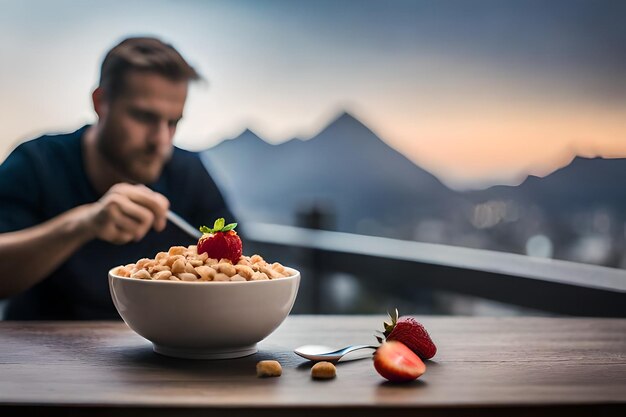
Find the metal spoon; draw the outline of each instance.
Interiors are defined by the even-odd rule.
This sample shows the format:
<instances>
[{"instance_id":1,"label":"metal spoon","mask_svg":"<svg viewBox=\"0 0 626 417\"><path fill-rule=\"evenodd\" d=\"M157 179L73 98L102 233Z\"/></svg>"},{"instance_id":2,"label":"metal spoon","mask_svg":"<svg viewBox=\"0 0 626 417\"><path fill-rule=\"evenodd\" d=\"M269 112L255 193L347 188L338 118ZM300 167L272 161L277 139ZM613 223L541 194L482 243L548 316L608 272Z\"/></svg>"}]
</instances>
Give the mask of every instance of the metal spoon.
<instances>
[{"instance_id":1,"label":"metal spoon","mask_svg":"<svg viewBox=\"0 0 626 417\"><path fill-rule=\"evenodd\" d=\"M315 345L305 345L299 347L294 350L296 354L304 358L314 361L335 361L340 359L345 355L356 350L365 349L377 349L377 346L367 345L352 345L336 350L330 347Z\"/></svg>"},{"instance_id":2,"label":"metal spoon","mask_svg":"<svg viewBox=\"0 0 626 417\"><path fill-rule=\"evenodd\" d=\"M192 226L185 220L177 214L170 210L168 210L167 215L167 219L189 235L193 238L197 240L202 236L202 232Z\"/></svg>"}]
</instances>

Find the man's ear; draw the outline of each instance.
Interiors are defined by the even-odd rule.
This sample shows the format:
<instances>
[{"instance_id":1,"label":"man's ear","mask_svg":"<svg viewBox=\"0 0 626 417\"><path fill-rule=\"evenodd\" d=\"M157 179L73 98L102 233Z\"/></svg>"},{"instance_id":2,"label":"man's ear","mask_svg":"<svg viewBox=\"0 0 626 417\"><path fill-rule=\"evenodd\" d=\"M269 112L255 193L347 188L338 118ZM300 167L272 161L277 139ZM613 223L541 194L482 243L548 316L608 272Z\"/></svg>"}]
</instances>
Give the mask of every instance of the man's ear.
<instances>
[{"instance_id":1,"label":"man's ear","mask_svg":"<svg viewBox=\"0 0 626 417\"><path fill-rule=\"evenodd\" d=\"M97 87L92 94L92 101L94 109L99 118L103 118L103 113L106 112L107 105L104 92L101 87Z\"/></svg>"}]
</instances>

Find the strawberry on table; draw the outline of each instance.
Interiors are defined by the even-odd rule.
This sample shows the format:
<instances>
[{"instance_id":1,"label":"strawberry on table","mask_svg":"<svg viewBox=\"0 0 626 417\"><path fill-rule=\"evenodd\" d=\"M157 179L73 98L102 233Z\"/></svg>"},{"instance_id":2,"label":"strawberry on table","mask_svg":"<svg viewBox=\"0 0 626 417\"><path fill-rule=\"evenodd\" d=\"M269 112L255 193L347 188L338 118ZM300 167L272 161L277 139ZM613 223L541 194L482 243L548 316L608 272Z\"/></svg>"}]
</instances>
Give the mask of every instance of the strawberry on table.
<instances>
[{"instance_id":1,"label":"strawberry on table","mask_svg":"<svg viewBox=\"0 0 626 417\"><path fill-rule=\"evenodd\" d=\"M414 380L420 376L426 371L426 367L420 358L403 343L396 341L389 341L383 343L376 351L374 355L374 366L378 373L389 381L396 382L405 382Z\"/></svg>"},{"instance_id":2,"label":"strawberry on table","mask_svg":"<svg viewBox=\"0 0 626 417\"><path fill-rule=\"evenodd\" d=\"M199 230L204 234L199 240L197 246L198 254L207 253L210 258L219 259L225 258L230 260L233 264L237 263L242 255L242 243L240 238L234 230L238 223L233 223L226 225L224 218L219 218L214 223L213 229L203 225Z\"/></svg>"},{"instance_id":3,"label":"strawberry on table","mask_svg":"<svg viewBox=\"0 0 626 417\"><path fill-rule=\"evenodd\" d=\"M395 340L401 342L422 359L430 359L435 356L437 349L435 345L423 325L411 317L406 316L398 318L398 311L396 308L393 314L390 313L391 323L384 323L385 331L381 334L385 337L376 336L379 342L383 344L383 340L390 341Z\"/></svg>"}]
</instances>

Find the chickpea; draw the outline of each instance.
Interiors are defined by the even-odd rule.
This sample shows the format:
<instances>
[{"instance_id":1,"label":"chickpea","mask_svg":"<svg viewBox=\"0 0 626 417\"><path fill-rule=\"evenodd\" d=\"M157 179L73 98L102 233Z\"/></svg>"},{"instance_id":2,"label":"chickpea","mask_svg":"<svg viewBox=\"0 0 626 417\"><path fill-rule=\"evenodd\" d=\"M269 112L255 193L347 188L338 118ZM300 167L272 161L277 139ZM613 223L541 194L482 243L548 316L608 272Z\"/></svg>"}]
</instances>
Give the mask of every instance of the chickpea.
<instances>
[{"instance_id":1,"label":"chickpea","mask_svg":"<svg viewBox=\"0 0 626 417\"><path fill-rule=\"evenodd\" d=\"M169 249L168 253L170 256L179 255L183 255L187 248L183 246L173 246Z\"/></svg>"},{"instance_id":2,"label":"chickpea","mask_svg":"<svg viewBox=\"0 0 626 417\"><path fill-rule=\"evenodd\" d=\"M254 273L254 272L252 268L250 266L237 264L235 267L237 274L243 277L247 280L251 280Z\"/></svg>"},{"instance_id":3,"label":"chickpea","mask_svg":"<svg viewBox=\"0 0 626 417\"><path fill-rule=\"evenodd\" d=\"M132 278L145 279L151 279L151 275L150 274L147 270L143 269L140 269L132 274L131 277Z\"/></svg>"},{"instance_id":4,"label":"chickpea","mask_svg":"<svg viewBox=\"0 0 626 417\"><path fill-rule=\"evenodd\" d=\"M258 362L256 366L256 372L258 377L278 377L282 375L282 368L279 362L274 360L264 360Z\"/></svg>"},{"instance_id":5,"label":"chickpea","mask_svg":"<svg viewBox=\"0 0 626 417\"><path fill-rule=\"evenodd\" d=\"M331 362L322 361L317 363L311 368L311 372L312 378L317 379L333 379L336 375L336 367Z\"/></svg>"},{"instance_id":6,"label":"chickpea","mask_svg":"<svg viewBox=\"0 0 626 417\"><path fill-rule=\"evenodd\" d=\"M171 271L167 270L166 270L155 273L152 278L152 279L157 280L169 280L172 275Z\"/></svg>"},{"instance_id":7,"label":"chickpea","mask_svg":"<svg viewBox=\"0 0 626 417\"><path fill-rule=\"evenodd\" d=\"M213 276L213 281L229 281L230 279L231 278L227 275L223 273L216 273L214 277Z\"/></svg>"},{"instance_id":8,"label":"chickpea","mask_svg":"<svg viewBox=\"0 0 626 417\"><path fill-rule=\"evenodd\" d=\"M236 274L231 277L230 276L230 281L236 282L237 281L247 281L246 278L243 277L237 274Z\"/></svg>"},{"instance_id":9,"label":"chickpea","mask_svg":"<svg viewBox=\"0 0 626 417\"><path fill-rule=\"evenodd\" d=\"M208 266L204 265L195 268L196 272L200 276L200 280L204 281L208 281L213 280L213 279L217 272L212 268Z\"/></svg>"},{"instance_id":10,"label":"chickpea","mask_svg":"<svg viewBox=\"0 0 626 417\"><path fill-rule=\"evenodd\" d=\"M182 273L177 274L178 278L179 278L183 281L187 281L194 282L198 280L195 274L193 274L184 272Z\"/></svg>"},{"instance_id":11,"label":"chickpea","mask_svg":"<svg viewBox=\"0 0 626 417\"><path fill-rule=\"evenodd\" d=\"M172 273L178 275L176 274L182 273L186 271L184 259L180 258L179 258L172 264L171 269Z\"/></svg>"},{"instance_id":12,"label":"chickpea","mask_svg":"<svg viewBox=\"0 0 626 417\"><path fill-rule=\"evenodd\" d=\"M223 262L221 262L216 265L215 264L215 269L221 273L223 273L230 277L234 276L237 272L235 266L229 263Z\"/></svg>"}]
</instances>

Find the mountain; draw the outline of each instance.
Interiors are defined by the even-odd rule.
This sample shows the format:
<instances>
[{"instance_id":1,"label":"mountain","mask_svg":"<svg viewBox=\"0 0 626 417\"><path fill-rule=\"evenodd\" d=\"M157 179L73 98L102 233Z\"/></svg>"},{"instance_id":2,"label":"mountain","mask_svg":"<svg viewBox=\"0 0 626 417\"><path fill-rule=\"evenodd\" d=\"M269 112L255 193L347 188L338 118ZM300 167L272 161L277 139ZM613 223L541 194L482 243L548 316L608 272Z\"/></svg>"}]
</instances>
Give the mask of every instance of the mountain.
<instances>
[{"instance_id":1,"label":"mountain","mask_svg":"<svg viewBox=\"0 0 626 417\"><path fill-rule=\"evenodd\" d=\"M356 231L360 222L373 220L383 224L401 223L406 218L435 216L446 206L460 199L458 194L447 188L434 176L416 165L383 141L350 113L342 113L313 138L307 140L293 139L278 145L270 145L248 129L234 139L227 140L204 152L203 158L211 173L216 176L237 211L245 213L246 218L257 221L292 223L296 221L295 212L320 207L334 215L337 230Z\"/></svg>"},{"instance_id":2,"label":"mountain","mask_svg":"<svg viewBox=\"0 0 626 417\"><path fill-rule=\"evenodd\" d=\"M625 159L574 158L570 164L543 178L529 176L520 186L495 186L485 190L460 192L449 189L435 177L389 146L350 113L342 113L311 139L302 140L295 138L278 145L269 144L249 129L203 152L202 159L225 193L240 220L299 225L299 213L321 211L330 221L323 227L349 232L521 253L542 253L559 258L615 266L626 265L624 225L626 221L626 196L621 180L626 177ZM532 249L529 242L543 246Z\"/></svg>"},{"instance_id":3,"label":"mountain","mask_svg":"<svg viewBox=\"0 0 626 417\"><path fill-rule=\"evenodd\" d=\"M577 210L584 210L594 207L614 208L623 211L626 207L626 195L622 182L626 175L626 164L624 158L614 159L575 157L568 165L542 178L533 176L529 176L523 183L516 187L508 186L495 186L483 191L467 193L475 199L512 199L529 204L534 204L550 211Z\"/></svg>"}]
</instances>

